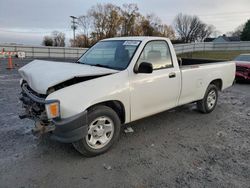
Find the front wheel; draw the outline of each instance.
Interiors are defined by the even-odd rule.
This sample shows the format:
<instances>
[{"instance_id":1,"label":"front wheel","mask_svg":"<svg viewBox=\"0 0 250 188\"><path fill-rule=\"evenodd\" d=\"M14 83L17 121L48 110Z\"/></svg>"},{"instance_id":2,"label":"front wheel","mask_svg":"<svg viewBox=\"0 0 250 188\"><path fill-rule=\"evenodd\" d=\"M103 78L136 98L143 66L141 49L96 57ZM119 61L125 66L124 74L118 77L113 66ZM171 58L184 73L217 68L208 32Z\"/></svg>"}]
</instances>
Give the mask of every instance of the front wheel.
<instances>
[{"instance_id":1,"label":"front wheel","mask_svg":"<svg viewBox=\"0 0 250 188\"><path fill-rule=\"evenodd\" d=\"M74 148L78 151L85 156L90 157L98 155L103 153L110 149L113 144L118 140L120 132L121 123L119 118L116 112L112 109L106 106L97 106L89 110L88 115L88 123L89 121L88 129L88 133L85 137L78 141L73 143Z\"/></svg>"},{"instance_id":2,"label":"front wheel","mask_svg":"<svg viewBox=\"0 0 250 188\"><path fill-rule=\"evenodd\" d=\"M218 90L217 86L213 85L215 84L210 84L207 89L205 95L203 99L197 102L197 106L198 110L202 112L203 113L208 113L212 112L215 108L217 104L218 96Z\"/></svg>"}]
</instances>

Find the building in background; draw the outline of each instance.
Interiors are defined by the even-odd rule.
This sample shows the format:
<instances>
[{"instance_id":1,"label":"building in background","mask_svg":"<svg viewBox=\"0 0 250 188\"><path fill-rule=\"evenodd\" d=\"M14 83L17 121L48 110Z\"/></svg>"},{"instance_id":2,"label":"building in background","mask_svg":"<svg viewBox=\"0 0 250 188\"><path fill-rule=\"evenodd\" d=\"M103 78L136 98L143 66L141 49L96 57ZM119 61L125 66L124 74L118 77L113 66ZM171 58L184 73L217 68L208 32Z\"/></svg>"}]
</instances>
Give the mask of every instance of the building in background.
<instances>
[{"instance_id":1,"label":"building in background","mask_svg":"<svg viewBox=\"0 0 250 188\"><path fill-rule=\"evenodd\" d=\"M227 37L225 34L216 38L207 38L203 41L206 42L213 42L217 43L224 42L238 42L240 41L240 37Z\"/></svg>"}]
</instances>

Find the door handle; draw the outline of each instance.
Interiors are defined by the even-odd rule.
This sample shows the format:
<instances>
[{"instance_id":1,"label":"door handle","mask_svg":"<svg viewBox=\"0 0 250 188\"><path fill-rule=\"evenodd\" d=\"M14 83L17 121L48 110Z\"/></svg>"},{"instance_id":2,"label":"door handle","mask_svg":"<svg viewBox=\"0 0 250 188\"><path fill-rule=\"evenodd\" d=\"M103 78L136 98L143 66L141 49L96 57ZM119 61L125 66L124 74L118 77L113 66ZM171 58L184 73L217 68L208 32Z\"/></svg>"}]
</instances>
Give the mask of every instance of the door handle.
<instances>
[{"instance_id":1,"label":"door handle","mask_svg":"<svg viewBox=\"0 0 250 188\"><path fill-rule=\"evenodd\" d=\"M174 72L170 73L169 74L169 78L173 78L176 77L176 73Z\"/></svg>"}]
</instances>

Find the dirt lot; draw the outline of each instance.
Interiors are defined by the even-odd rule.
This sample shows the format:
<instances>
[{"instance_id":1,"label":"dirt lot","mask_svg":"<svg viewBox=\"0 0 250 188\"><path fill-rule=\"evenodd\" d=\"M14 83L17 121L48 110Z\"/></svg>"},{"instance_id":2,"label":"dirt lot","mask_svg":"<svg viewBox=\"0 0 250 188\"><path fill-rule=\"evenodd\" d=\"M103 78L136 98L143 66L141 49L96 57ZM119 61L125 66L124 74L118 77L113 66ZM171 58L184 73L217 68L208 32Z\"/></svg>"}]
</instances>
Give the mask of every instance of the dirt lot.
<instances>
[{"instance_id":1,"label":"dirt lot","mask_svg":"<svg viewBox=\"0 0 250 188\"><path fill-rule=\"evenodd\" d=\"M93 158L84 158L69 144L63 144L52 141L46 138L38 139L32 135L30 131L33 125L32 120L18 120L18 114L22 105L18 102L19 84L19 76L16 69L11 71L5 70L6 62L0 59L0 187L85 187L134 187L138 188L153 187L250 187L250 84L237 84L220 94L219 104L213 113L205 115L197 112L194 104L187 105L129 124L134 129L134 133L122 133L119 142L106 154ZM14 61L20 66L28 61Z\"/></svg>"}]
</instances>

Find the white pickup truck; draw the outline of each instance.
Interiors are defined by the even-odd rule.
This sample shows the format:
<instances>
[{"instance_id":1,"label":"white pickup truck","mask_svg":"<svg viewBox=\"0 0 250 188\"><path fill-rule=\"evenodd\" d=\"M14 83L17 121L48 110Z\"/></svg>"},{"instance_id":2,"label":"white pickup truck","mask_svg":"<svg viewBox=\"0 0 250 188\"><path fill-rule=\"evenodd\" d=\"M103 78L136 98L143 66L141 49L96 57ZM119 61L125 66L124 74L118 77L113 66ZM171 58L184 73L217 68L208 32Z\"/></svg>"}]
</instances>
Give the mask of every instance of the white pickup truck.
<instances>
[{"instance_id":1,"label":"white pickup truck","mask_svg":"<svg viewBox=\"0 0 250 188\"><path fill-rule=\"evenodd\" d=\"M30 118L36 121L34 132L43 133L47 132L51 134L51 138L66 143L71 143L81 153L86 156L94 156L105 152L116 142L119 136L121 124L125 124L175 107L189 103L196 102L199 110L204 113L209 113L214 110L218 99L218 92L232 86L235 75L235 62L219 62L184 59L178 61L173 47L169 39L157 37L121 37L102 40L96 44L80 57L76 63L66 63L49 61L35 60L21 68L19 72L22 77L20 82L22 90L20 98L25 109L19 118Z\"/></svg>"}]
</instances>

